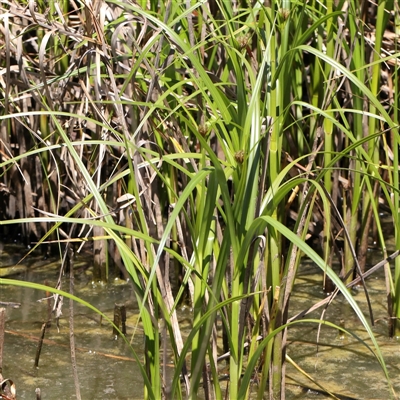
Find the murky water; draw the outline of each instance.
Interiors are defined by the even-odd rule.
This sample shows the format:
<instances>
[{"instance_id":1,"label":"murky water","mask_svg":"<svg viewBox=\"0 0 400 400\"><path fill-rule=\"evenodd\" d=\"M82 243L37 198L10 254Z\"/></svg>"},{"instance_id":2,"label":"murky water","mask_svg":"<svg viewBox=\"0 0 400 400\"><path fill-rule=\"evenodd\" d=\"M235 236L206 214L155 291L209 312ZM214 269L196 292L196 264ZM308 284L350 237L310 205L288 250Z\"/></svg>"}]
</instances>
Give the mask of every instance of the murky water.
<instances>
[{"instance_id":1,"label":"murky water","mask_svg":"<svg viewBox=\"0 0 400 400\"><path fill-rule=\"evenodd\" d=\"M31 289L4 285L0 289L0 301L20 303L20 308L6 307L6 324L5 347L3 358L3 375L13 380L16 385L18 399L35 399L35 389L40 387L43 399L76 399L71 364L69 342L69 299L64 299L63 313L58 331L54 319L46 332L38 368L33 367L42 324L47 321L48 311L47 301L39 301L45 298L47 294ZM74 309L75 318L74 322L75 330L77 368L82 399L143 399L143 385L139 370L128 347L121 339L115 341L110 324L101 321L97 314L76 303ZM131 287L125 282L119 281L107 286L97 286L92 284L89 277L82 273L75 278L75 294L94 305L112 319L115 303L131 299ZM23 279L52 286L56 284L59 272L57 268L44 271L36 269L16 277ZM133 340L133 346L137 349L143 349L143 337L140 331ZM129 315L136 314L136 310L132 308L127 311ZM21 256L20 248L18 254L14 252L16 262ZM128 332L134 331L131 325Z\"/></svg>"},{"instance_id":2,"label":"murky water","mask_svg":"<svg viewBox=\"0 0 400 400\"><path fill-rule=\"evenodd\" d=\"M340 294L326 311L325 319L347 329L359 337L365 344L361 343L352 336L343 334L338 330L322 325L318 339L318 324L306 324L289 330L289 339L288 354L298 365L302 369L320 383L327 390L343 399L380 399L385 400L391 398L386 378L378 361L370 349L374 349L372 343L358 318ZM400 357L400 342L395 339L388 339L387 309L383 271L381 271L366 281L372 303L373 315L375 324L372 329L377 339L388 369L390 377L397 393L400 393L399 361ZM326 296L322 290L322 278L318 268L305 262L301 268L291 302L291 309L301 311ZM287 399L322 399L331 397L323 394L323 390L317 386L289 364L287 370ZM359 288L352 292L365 315L369 321L368 307L363 289ZM322 308L306 317L321 319ZM365 345L371 346L369 350ZM377 258L374 262L381 261Z\"/></svg>"},{"instance_id":3,"label":"murky water","mask_svg":"<svg viewBox=\"0 0 400 400\"><path fill-rule=\"evenodd\" d=\"M69 300L65 298L59 332L53 320L46 333L38 368L33 368L41 326L48 316L48 301L41 301L47 294L26 288L2 286L0 290L0 301L22 303L20 308L7 307L7 315L3 375L15 382L19 399L34 398L37 386L42 390L42 399L76 399L69 349ZM288 354L299 367L340 398L382 400L390 398L387 382L381 367L371 351L351 336L340 334L338 330L323 325L318 338L318 326L314 324L303 324L289 330ZM77 350L77 365L82 399L143 399L143 384L138 367L127 345L121 340L114 340L111 327L105 322L101 322L97 314L75 303L75 335ZM398 341L387 339L387 317L383 276L381 272L367 281L369 292L373 299L374 324L373 331L378 339L395 389L400 393L400 345ZM75 294L102 310L112 319L115 304L132 299L131 286L120 280L104 287L92 284L90 275L82 272L76 277ZM300 269L291 303L291 315L306 308L325 296L322 290L321 275L319 269L305 261ZM323 391L288 363L287 368L287 399L322 399L329 398ZM325 318L352 331L372 348L371 341L354 313L339 296L327 310ZM27 269L18 278L54 286L58 278L58 267ZM8 262L0 257L0 265L19 261L23 252L18 248L5 248L2 254L8 253ZM127 335L134 331L136 310L134 304L128 310ZM362 289L353 292L365 315L368 315L364 293ZM143 347L143 338L140 329L133 340L133 346L141 354ZM321 319L322 308L306 317Z\"/></svg>"}]
</instances>

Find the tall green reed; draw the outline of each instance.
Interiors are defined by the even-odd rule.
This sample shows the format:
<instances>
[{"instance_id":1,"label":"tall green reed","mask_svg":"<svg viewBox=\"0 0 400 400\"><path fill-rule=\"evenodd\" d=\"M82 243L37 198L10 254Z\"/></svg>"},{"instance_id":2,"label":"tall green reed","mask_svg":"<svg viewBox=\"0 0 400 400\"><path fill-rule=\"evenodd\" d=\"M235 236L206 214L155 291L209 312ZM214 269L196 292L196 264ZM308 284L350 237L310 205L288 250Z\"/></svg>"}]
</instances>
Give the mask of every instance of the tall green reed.
<instances>
[{"instance_id":1,"label":"tall green reed","mask_svg":"<svg viewBox=\"0 0 400 400\"><path fill-rule=\"evenodd\" d=\"M47 131L31 148L0 163L4 176L21 161L40 154L44 176L54 183L54 195L69 199L68 204L53 201L54 207L37 211L36 218L20 213L22 219L5 223L51 224L42 241L66 223L84 225L84 235L93 234L100 272L99 276L107 280L109 264L123 265L133 282L145 336L144 366L145 398L182 397L196 398L201 389L205 398L224 398L219 380L217 328L222 324L228 358L230 398L248 398L254 389L260 399L268 389L270 398L282 398L285 390L285 351L290 312L290 298L302 256L311 258L343 294L367 331L390 387L386 367L370 325L347 288L356 264L359 274L362 269L354 253L359 244L357 235L368 235L371 214L377 226L384 255L386 250L378 215L377 189L391 208L397 237L397 206L398 189L396 137L392 144L393 166L384 158L391 179L389 187L382 179L375 147L383 140L382 127L395 131L397 122L379 101L380 50L385 25L384 6L378 7L374 57L370 61L365 54L366 42L362 18L356 3L270 1L239 8L235 2L143 2L136 4L109 0L67 11L81 19L83 30L65 29L60 15L54 15L53 26L59 33L52 45L49 25L39 12L24 17L39 51L31 65L44 72L44 58L63 60L52 65L52 75L32 75L27 89L21 84L14 89L32 96L43 111L8 109L1 121L28 119L46 121ZM193 311L192 328L185 341L176 310L187 292ZM321 257L305 242L316 219L322 221L321 239ZM345 244L343 272L333 271L334 249L340 235ZM175 368L172 382L166 382L165 362L170 347ZM395 285L390 286L396 314L398 298ZM64 95L54 100L52 92L62 86ZM50 154L54 154L57 174L51 172ZM258 376L260 383L255 390L250 383ZM174 275L168 271L173 263L176 267ZM367 80L369 67L372 71L372 81ZM340 209L343 218L334 215Z\"/></svg>"}]
</instances>

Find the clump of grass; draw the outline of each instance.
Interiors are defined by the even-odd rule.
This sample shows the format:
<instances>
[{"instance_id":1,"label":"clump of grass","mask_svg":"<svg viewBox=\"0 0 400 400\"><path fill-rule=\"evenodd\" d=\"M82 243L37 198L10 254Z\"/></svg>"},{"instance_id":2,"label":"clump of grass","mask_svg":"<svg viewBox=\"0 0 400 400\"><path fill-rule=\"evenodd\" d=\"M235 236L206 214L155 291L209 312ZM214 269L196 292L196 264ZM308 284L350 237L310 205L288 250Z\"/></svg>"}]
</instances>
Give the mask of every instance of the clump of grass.
<instances>
[{"instance_id":1,"label":"clump of grass","mask_svg":"<svg viewBox=\"0 0 400 400\"><path fill-rule=\"evenodd\" d=\"M344 295L368 333L390 387L386 366L369 323L346 287L355 276L364 274L369 233L375 230L384 258L388 257L379 217L380 198L392 215L396 239L398 235L397 91L382 91L382 75L397 88L397 54L383 47L388 28L398 20L398 10L365 2L361 9L355 1L297 3L288 1L248 4L233 2L124 2L112 0L89 3L62 2L32 6L32 2L3 4L5 36L2 51L4 112L1 117L1 166L4 185L1 193L3 234L9 224L20 224L25 238L61 244L63 240L92 239L97 279L106 279L120 267L132 277L146 339L143 373L146 399L167 396L196 398L201 386L206 398L223 398L218 372L217 315L222 321L230 375L229 398L249 398L254 375L259 376L258 399L269 389L270 398L282 398L285 387L285 331L291 327L289 302L302 256L313 260ZM184 342L176 310L186 292L193 310L193 328ZM394 279L387 270L390 315L398 316L398 264ZM166 383L160 354L171 346L176 367L171 385ZM340 273L334 270L335 248L344 240L344 255ZM310 237L320 238L318 252L310 246ZM159 334L159 319L163 319L169 335Z\"/></svg>"}]
</instances>

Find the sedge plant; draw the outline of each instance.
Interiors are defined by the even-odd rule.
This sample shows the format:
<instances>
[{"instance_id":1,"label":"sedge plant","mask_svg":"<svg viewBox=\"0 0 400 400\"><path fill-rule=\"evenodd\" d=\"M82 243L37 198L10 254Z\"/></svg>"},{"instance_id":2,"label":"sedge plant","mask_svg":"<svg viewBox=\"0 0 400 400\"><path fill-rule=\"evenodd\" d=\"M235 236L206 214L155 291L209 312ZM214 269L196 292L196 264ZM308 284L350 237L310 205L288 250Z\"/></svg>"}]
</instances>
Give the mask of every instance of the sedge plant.
<instances>
[{"instance_id":1,"label":"sedge plant","mask_svg":"<svg viewBox=\"0 0 400 400\"><path fill-rule=\"evenodd\" d=\"M50 16L26 3L1 6L8 12L1 19L5 27L22 21L22 30L11 29L2 48L14 56L21 75L18 79L9 56L3 63L7 84L2 86L6 106L0 118L2 139L2 176L19 215L10 208L2 216L1 227L22 223L42 243L65 236L67 240L93 241L98 279L108 280L118 266L129 275L136 294L145 341L143 366L144 398L265 398L284 398L287 334L298 321L290 319L290 301L302 257L311 259L342 294L367 334L391 396L395 397L388 371L369 319L363 313L346 285L365 270L361 255L368 243L357 240L360 234L366 238L375 225L384 259L387 251L379 220L379 196L388 207L398 239L398 211L397 96L388 111L379 97L379 71L398 54L381 55L385 24L390 18L385 1L376 6L375 47L367 56L366 10L353 2L310 1L229 2L216 0L176 2L103 0L96 2L73 2L54 5ZM393 278L388 270L389 311L399 315L398 265ZM191 331L183 332L177 310L186 301L192 309ZM220 385L220 328L223 333L223 344L230 385ZM340 241L344 242L344 258L339 271L334 268L335 249ZM174 371L171 380L166 377L166 356L171 354ZM320 238L319 253L307 242L310 235ZM328 321L308 320L312 323L343 329ZM66 235L62 227L67 223L77 228ZM15 280L0 280L2 284L28 285ZM40 193L37 182L43 182L48 191ZM317 219L322 227L319 232L311 228ZM20 153L11 152L15 142L20 143ZM33 175L25 179L29 164ZM29 189L21 190L23 177ZM362 280L368 298L367 284Z\"/></svg>"}]
</instances>

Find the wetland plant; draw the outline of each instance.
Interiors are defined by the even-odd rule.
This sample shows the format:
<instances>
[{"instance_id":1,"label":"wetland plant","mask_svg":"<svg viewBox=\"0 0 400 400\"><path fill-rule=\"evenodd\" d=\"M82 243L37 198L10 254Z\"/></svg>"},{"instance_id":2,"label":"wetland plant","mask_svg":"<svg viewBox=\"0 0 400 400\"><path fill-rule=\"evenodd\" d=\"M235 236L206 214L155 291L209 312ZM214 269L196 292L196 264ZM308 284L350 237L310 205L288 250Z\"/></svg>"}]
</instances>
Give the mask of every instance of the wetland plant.
<instances>
[{"instance_id":1,"label":"wetland plant","mask_svg":"<svg viewBox=\"0 0 400 400\"><path fill-rule=\"evenodd\" d=\"M393 398L394 394L384 360L369 322L348 289L354 279L360 280L368 297L364 276L367 248L374 239L386 260L388 255L379 215L383 208L392 219L396 250L400 249L399 237L398 104L398 6L388 1L237 1L122 1L118 0L33 2L2 1L1 89L3 106L0 118L1 220L2 235L10 234L18 225L24 240L37 241L41 247L58 244L61 254L75 242L77 253L85 246L93 250L95 279L105 280L122 270L132 279L145 338L144 360L132 349L143 374L145 399L192 398L221 399L284 398L287 330L299 321L291 315L290 300L301 259L307 257L321 268L321 286L329 280L341 292L364 326ZM385 265L390 335L398 335L400 261L396 257L394 273ZM192 308L192 328L183 336L176 310L185 301ZM222 327L229 385L220 385L220 348L216 330ZM173 380L166 382L165 360L166 349L172 349L174 368ZM43 289L40 285L4 278L0 284L23 285ZM94 308L73 294L46 288ZM306 320L317 325L321 323L340 329L330 321ZM167 331L159 330L161 319Z\"/></svg>"}]
</instances>

